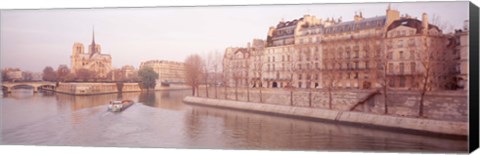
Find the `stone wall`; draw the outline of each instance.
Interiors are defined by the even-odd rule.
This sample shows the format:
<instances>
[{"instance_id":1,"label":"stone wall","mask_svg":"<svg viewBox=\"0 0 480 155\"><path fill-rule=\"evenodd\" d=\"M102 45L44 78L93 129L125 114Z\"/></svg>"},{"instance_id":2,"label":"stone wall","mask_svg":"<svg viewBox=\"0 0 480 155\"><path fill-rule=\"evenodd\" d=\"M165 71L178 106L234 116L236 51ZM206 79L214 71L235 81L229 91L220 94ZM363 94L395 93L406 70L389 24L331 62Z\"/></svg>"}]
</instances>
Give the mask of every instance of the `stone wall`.
<instances>
[{"instance_id":1,"label":"stone wall","mask_svg":"<svg viewBox=\"0 0 480 155\"><path fill-rule=\"evenodd\" d=\"M431 119L447 120L456 121L461 121L468 122L468 100L467 95L461 92L452 91L450 92L443 91L445 92L436 92L430 93L425 96L424 107L424 117ZM387 95L388 101L388 113L394 115L413 117L417 117L419 113L420 97L420 93L410 92L392 92ZM384 100L385 102L384 95L380 94L375 97L374 102L367 103L364 107L367 112L376 113L383 113L384 109Z\"/></svg>"},{"instance_id":2,"label":"stone wall","mask_svg":"<svg viewBox=\"0 0 480 155\"><path fill-rule=\"evenodd\" d=\"M304 107L327 108L329 107L329 96L328 91L324 90L313 90L310 92L304 89L293 90L293 102L291 102L290 97L291 95L289 90L280 88L262 88L262 103L274 104L281 105L290 105ZM362 98L373 92L374 91L356 90L349 91L332 91L332 108L339 110L347 110L355 104ZM238 88L236 92L234 87L228 87L226 92L227 92L227 100L233 100L251 102L256 102L260 103L260 90L257 88L252 88L248 90L248 96L246 88ZM225 87L217 87L217 99L225 99ZM206 97L206 92L205 87L202 87L198 93L200 97ZM215 98L215 88L209 88L209 98ZM311 98L311 101L308 100Z\"/></svg>"},{"instance_id":3,"label":"stone wall","mask_svg":"<svg viewBox=\"0 0 480 155\"><path fill-rule=\"evenodd\" d=\"M468 122L468 99L466 94L462 92L453 91L451 92L437 92L426 94L424 105L424 118L442 120L459 121ZM419 92L405 92L393 91L388 94L388 115L411 117L418 117L419 107ZM311 91L311 102L309 102L309 91L305 89L298 89L293 91L293 106L300 107L307 107L329 109L329 95L328 91L321 89ZM353 89L349 90L338 90L332 91L332 110L338 110L347 111L362 100L375 91L373 90L358 90ZM228 87L226 93L224 87L217 87L217 99L225 99L225 93L228 100L260 103L260 90L257 88L250 88L247 98L247 88L238 88L235 94L235 87ZM290 91L282 88L263 88L262 93L263 103L281 105L290 105ZM377 94L370 99L356 107L353 111L380 114L384 114L384 99L383 94ZM205 87L201 87L197 94L201 97L206 97L206 92ZM215 88L209 87L209 98L215 98Z\"/></svg>"},{"instance_id":4,"label":"stone wall","mask_svg":"<svg viewBox=\"0 0 480 155\"><path fill-rule=\"evenodd\" d=\"M195 104L214 107L225 108L272 114L294 117L334 121L368 125L385 127L411 130L445 134L453 135L468 136L468 122L447 121L419 118L415 118L376 114L351 111L331 110L319 108L300 107L268 104L261 104L248 102L205 98L187 96L184 100L187 103Z\"/></svg>"},{"instance_id":5,"label":"stone wall","mask_svg":"<svg viewBox=\"0 0 480 155\"><path fill-rule=\"evenodd\" d=\"M61 93L75 95L91 95L100 94L117 93L118 91L117 84L115 83L59 83L59 84L55 91ZM141 91L140 87L139 87L138 83L124 83L122 91L125 92L130 92Z\"/></svg>"}]
</instances>

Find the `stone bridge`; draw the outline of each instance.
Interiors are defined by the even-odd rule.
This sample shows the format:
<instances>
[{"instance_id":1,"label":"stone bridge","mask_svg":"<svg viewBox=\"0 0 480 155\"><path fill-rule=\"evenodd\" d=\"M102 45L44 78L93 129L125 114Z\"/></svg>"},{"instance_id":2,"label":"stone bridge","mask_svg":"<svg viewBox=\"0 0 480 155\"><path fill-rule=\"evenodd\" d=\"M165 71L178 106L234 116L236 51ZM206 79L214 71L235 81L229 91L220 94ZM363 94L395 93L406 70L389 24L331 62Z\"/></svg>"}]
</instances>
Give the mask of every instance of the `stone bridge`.
<instances>
[{"instance_id":1,"label":"stone bridge","mask_svg":"<svg viewBox=\"0 0 480 155\"><path fill-rule=\"evenodd\" d=\"M56 83L54 82L3 82L1 83L2 87L2 89L5 93L9 93L13 90L11 89L16 89L20 87L28 87L33 88L33 91L36 92L40 89L53 90L56 88Z\"/></svg>"}]
</instances>

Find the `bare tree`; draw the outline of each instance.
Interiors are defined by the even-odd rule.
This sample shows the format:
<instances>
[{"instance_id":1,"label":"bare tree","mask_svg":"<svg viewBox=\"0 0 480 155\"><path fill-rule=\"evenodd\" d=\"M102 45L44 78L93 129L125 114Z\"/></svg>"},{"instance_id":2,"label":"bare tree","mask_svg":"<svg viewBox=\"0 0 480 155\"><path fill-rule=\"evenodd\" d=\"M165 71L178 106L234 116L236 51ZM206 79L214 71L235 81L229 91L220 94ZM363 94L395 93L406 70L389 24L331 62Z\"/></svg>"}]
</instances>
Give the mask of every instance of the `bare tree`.
<instances>
[{"instance_id":1,"label":"bare tree","mask_svg":"<svg viewBox=\"0 0 480 155\"><path fill-rule=\"evenodd\" d=\"M257 65L258 68L257 69L258 79L259 83L258 88L259 86L260 103L263 103L263 95L262 91L263 87L263 69L264 63L263 58L263 54L259 54L259 59Z\"/></svg>"},{"instance_id":2,"label":"bare tree","mask_svg":"<svg viewBox=\"0 0 480 155\"><path fill-rule=\"evenodd\" d=\"M452 26L454 25L452 25L446 21L442 21L441 17L436 14L433 14L432 17L431 22L432 24L437 26L438 28L444 32L452 32L454 27Z\"/></svg>"},{"instance_id":3,"label":"bare tree","mask_svg":"<svg viewBox=\"0 0 480 155\"><path fill-rule=\"evenodd\" d=\"M373 70L375 74L377 80L377 84L379 84L381 90L384 98L384 114L388 114L388 105L389 100L388 95L389 91L388 86L389 82L388 69L388 63L389 59L393 59L391 54L389 54L389 50L393 48L393 43L388 41L389 40L385 41L380 37L384 37L386 36L374 34L376 35L368 38L364 38L366 39L365 44L373 55L371 61L372 59L374 63Z\"/></svg>"},{"instance_id":4,"label":"bare tree","mask_svg":"<svg viewBox=\"0 0 480 155\"><path fill-rule=\"evenodd\" d=\"M52 82L57 80L56 76L56 72L55 71L52 67L48 66L44 68L43 73L43 80L46 81L52 81Z\"/></svg>"},{"instance_id":5,"label":"bare tree","mask_svg":"<svg viewBox=\"0 0 480 155\"><path fill-rule=\"evenodd\" d=\"M247 102L251 101L250 100L250 88L249 90L250 85L249 74L250 68L251 52L253 52L249 49L246 50L249 52L245 53L248 55L245 57L244 58L244 62L245 64L243 65L244 69L245 72L242 74L244 79L245 79L246 84L247 96Z\"/></svg>"},{"instance_id":6,"label":"bare tree","mask_svg":"<svg viewBox=\"0 0 480 155\"><path fill-rule=\"evenodd\" d=\"M213 57L212 59L212 53L207 53L205 57L204 62L202 66L203 70L205 89L206 96L208 99L209 95L208 89L209 87L210 79L209 74L211 65L213 60L212 61Z\"/></svg>"},{"instance_id":7,"label":"bare tree","mask_svg":"<svg viewBox=\"0 0 480 155\"><path fill-rule=\"evenodd\" d=\"M57 69L57 74L56 72L57 78L58 80L63 82L63 80L64 82L67 76L70 72L70 69L65 65L59 65Z\"/></svg>"},{"instance_id":8,"label":"bare tree","mask_svg":"<svg viewBox=\"0 0 480 155\"><path fill-rule=\"evenodd\" d=\"M218 77L219 69L222 70L221 65L222 59L221 54L217 51L216 50L213 54L213 59L212 64L214 68L214 82L215 94L215 98L218 98L218 93L217 89L218 79L219 81ZM219 67L220 65L220 69Z\"/></svg>"},{"instance_id":9,"label":"bare tree","mask_svg":"<svg viewBox=\"0 0 480 155\"><path fill-rule=\"evenodd\" d=\"M228 89L227 89L229 81L229 76L231 68L231 65L228 60L227 54L228 52L226 51L223 56L222 66L223 70L222 77L222 84L224 88L224 99L227 100L228 98Z\"/></svg>"},{"instance_id":10,"label":"bare tree","mask_svg":"<svg viewBox=\"0 0 480 155\"><path fill-rule=\"evenodd\" d=\"M302 60L301 51L295 51L290 53L292 53L291 57L290 55L287 56L288 66L286 70L290 74L289 81L286 87L288 91L289 89L290 95L290 105L294 106L293 101L293 93L295 89L295 87L293 83L294 79L294 74L298 73L297 72L297 64L299 65L298 68L298 70L302 70L300 62ZM296 61L293 59L298 59L298 61Z\"/></svg>"},{"instance_id":11,"label":"bare tree","mask_svg":"<svg viewBox=\"0 0 480 155\"><path fill-rule=\"evenodd\" d=\"M94 76L94 72L91 71L87 69L82 68L76 71L76 76L77 80L83 81L87 81L93 78Z\"/></svg>"},{"instance_id":12,"label":"bare tree","mask_svg":"<svg viewBox=\"0 0 480 155\"><path fill-rule=\"evenodd\" d=\"M333 92L332 92L335 87L336 84L340 78L335 74L339 74L335 71L335 65L336 61L335 54L335 48L331 48L329 49L325 49L323 54L323 59L322 63L323 63L322 75L322 79L324 87L327 89L328 97L328 105L329 109L332 109L333 96ZM337 46L333 46L331 47L335 47ZM331 44L333 43L328 43Z\"/></svg>"},{"instance_id":13,"label":"bare tree","mask_svg":"<svg viewBox=\"0 0 480 155\"><path fill-rule=\"evenodd\" d=\"M420 74L420 78L418 81L421 85L419 89L420 96L419 105L419 117L424 117L424 102L427 92L431 91L435 88L441 88L444 84L445 81L441 79L449 75L449 70L444 64L447 56L446 53L446 37L442 33L441 28L436 29L434 25L429 25L426 28L422 27L424 31L422 37L421 35L422 41L423 51L419 55L420 63L423 69L423 70ZM441 22L440 17L434 15L432 19L432 23L439 25L444 28L446 28L447 24Z\"/></svg>"},{"instance_id":14,"label":"bare tree","mask_svg":"<svg viewBox=\"0 0 480 155\"><path fill-rule=\"evenodd\" d=\"M234 81L235 85L235 100L238 100L238 84L241 79L242 78L241 73L237 72L239 71L234 71L233 73L233 77L232 77Z\"/></svg>"},{"instance_id":15,"label":"bare tree","mask_svg":"<svg viewBox=\"0 0 480 155\"><path fill-rule=\"evenodd\" d=\"M442 80L440 80L444 75L448 69L440 67L442 66L440 61L443 56L444 50L444 44L443 40L441 36L433 36L431 37L427 36L423 36L423 42L424 50L420 55L420 63L423 68L419 82L421 85L419 89L420 93L419 108L419 116L423 118L424 112L424 103L425 97L427 92L432 91L436 87L442 86Z\"/></svg>"},{"instance_id":16,"label":"bare tree","mask_svg":"<svg viewBox=\"0 0 480 155\"><path fill-rule=\"evenodd\" d=\"M197 97L199 95L198 90L203 72L202 70L203 62L202 58L197 54L193 54L193 55L188 56L186 60L185 61L185 80L186 84L191 86L192 90L192 95L193 97L196 93Z\"/></svg>"},{"instance_id":17,"label":"bare tree","mask_svg":"<svg viewBox=\"0 0 480 155\"><path fill-rule=\"evenodd\" d=\"M33 73L28 71L23 71L25 72L22 72L23 81L32 81L33 79Z\"/></svg>"}]
</instances>

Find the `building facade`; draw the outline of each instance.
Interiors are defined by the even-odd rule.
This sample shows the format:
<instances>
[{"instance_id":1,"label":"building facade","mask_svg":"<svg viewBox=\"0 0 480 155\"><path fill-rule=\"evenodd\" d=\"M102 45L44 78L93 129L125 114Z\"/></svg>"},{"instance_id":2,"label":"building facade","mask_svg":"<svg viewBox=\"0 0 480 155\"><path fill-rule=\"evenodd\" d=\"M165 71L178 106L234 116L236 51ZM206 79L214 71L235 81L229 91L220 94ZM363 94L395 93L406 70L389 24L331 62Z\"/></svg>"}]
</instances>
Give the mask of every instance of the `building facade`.
<instances>
[{"instance_id":1,"label":"building facade","mask_svg":"<svg viewBox=\"0 0 480 155\"><path fill-rule=\"evenodd\" d=\"M71 66L72 64L71 72L75 74L81 69L85 69L93 72L96 78L107 78L108 74L112 71L112 57L108 54L101 54L102 50L100 44L95 43L95 38L94 33L92 37L92 42L88 48L88 53L85 53L85 49L83 43L74 43L72 51L71 60Z\"/></svg>"},{"instance_id":2,"label":"building facade","mask_svg":"<svg viewBox=\"0 0 480 155\"><path fill-rule=\"evenodd\" d=\"M468 66L469 60L469 35L468 37L469 31L467 26L465 26L463 30L456 30L454 34L452 39L454 40L455 44L453 51L453 52L458 55L455 57L457 61L456 67L456 71L458 72L457 76L457 80L459 88L463 88L464 90L468 90L469 82L468 76L469 74L469 64ZM465 24L468 25L468 23Z\"/></svg>"},{"instance_id":3,"label":"building facade","mask_svg":"<svg viewBox=\"0 0 480 155\"><path fill-rule=\"evenodd\" d=\"M224 59L223 57L224 84L228 86L239 86L243 87L245 86L256 87L261 85L261 78L263 71L261 66L263 62L262 57L263 50L265 45L265 40L255 39L251 42L253 43L248 43L246 47L230 47L225 50Z\"/></svg>"},{"instance_id":4,"label":"building facade","mask_svg":"<svg viewBox=\"0 0 480 155\"><path fill-rule=\"evenodd\" d=\"M304 78L298 72L302 71L299 67L305 68L304 64L299 63L304 59L311 59L302 56L299 51L303 50L303 52L310 51L310 48L315 48L309 45L300 47L298 46L300 43L304 43L308 41L316 42L316 40L309 40L304 37L304 29L313 25L319 25L323 23L328 25L334 23L334 19L323 22L322 20L310 15L306 15L301 18L290 21L282 21L275 27L270 27L267 38L266 47L263 53L263 58L264 76L262 77L263 83L265 83L264 87L274 88L291 86L300 87L306 87L298 79Z\"/></svg>"},{"instance_id":5,"label":"building facade","mask_svg":"<svg viewBox=\"0 0 480 155\"><path fill-rule=\"evenodd\" d=\"M276 88L294 87L299 88L326 88L330 87L346 89L370 89L386 86L392 89L404 90L420 88L422 83L428 83L430 89L451 89L455 67L457 61L453 59L455 53L450 50L448 38L439 28L429 22L428 15L423 13L421 21L408 15L401 15L398 10L393 9L389 6L386 10L385 15L365 18L360 11L355 14L352 21L343 21L339 19L329 18L325 20L309 15L290 21L282 21L275 27L270 27L267 36L266 47L253 54L243 48L228 48L225 52L224 61L226 74L230 75L230 79L235 79L234 74L241 75L241 81L248 79L255 81L260 80L263 87ZM468 49L468 45L454 46L457 50ZM246 83L240 81L240 86ZM251 87L256 86L249 82ZM464 61L465 66L469 61Z\"/></svg>"},{"instance_id":6,"label":"building facade","mask_svg":"<svg viewBox=\"0 0 480 155\"><path fill-rule=\"evenodd\" d=\"M156 87L167 86L171 85L172 84L184 84L185 82L185 64L180 62L169 61L161 60L149 60L151 61L142 62L139 68L141 69L145 67L149 67L152 68L155 72L159 74L159 78L157 79L157 83Z\"/></svg>"},{"instance_id":7,"label":"building facade","mask_svg":"<svg viewBox=\"0 0 480 155\"><path fill-rule=\"evenodd\" d=\"M447 36L436 26L428 23L428 16L424 13L421 21L413 18L404 18L395 21L387 27L386 42L387 68L388 85L390 88L401 89L412 89L421 87L421 84L427 81L429 89L447 89L454 84L453 75L455 70L454 53L447 47L450 43Z\"/></svg>"},{"instance_id":8,"label":"building facade","mask_svg":"<svg viewBox=\"0 0 480 155\"><path fill-rule=\"evenodd\" d=\"M21 80L23 80L23 74L22 74L23 72L18 68L6 68L1 71L6 75L6 79L1 79L4 80L8 80L13 82Z\"/></svg>"}]
</instances>

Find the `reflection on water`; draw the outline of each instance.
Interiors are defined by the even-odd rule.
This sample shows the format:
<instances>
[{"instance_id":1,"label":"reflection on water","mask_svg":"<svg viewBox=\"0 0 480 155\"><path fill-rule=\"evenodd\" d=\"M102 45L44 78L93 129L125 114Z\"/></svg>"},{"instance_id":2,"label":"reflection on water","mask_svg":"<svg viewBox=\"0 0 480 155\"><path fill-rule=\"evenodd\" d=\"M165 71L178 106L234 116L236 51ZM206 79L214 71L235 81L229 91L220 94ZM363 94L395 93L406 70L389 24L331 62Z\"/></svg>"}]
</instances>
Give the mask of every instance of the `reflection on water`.
<instances>
[{"instance_id":1,"label":"reflection on water","mask_svg":"<svg viewBox=\"0 0 480 155\"><path fill-rule=\"evenodd\" d=\"M114 146L149 147L204 148L247 149L316 150L373 150L406 151L451 152L467 151L467 140L450 139L401 133L354 126L339 125L330 123L315 122L228 110L187 105L181 102L184 96L189 95L191 91L172 91L112 94L89 96L76 96L57 94L50 92L31 93L26 92L15 92L2 98L2 144L70 145L83 146ZM139 102L121 113L106 112L108 101L128 99Z\"/></svg>"}]
</instances>

